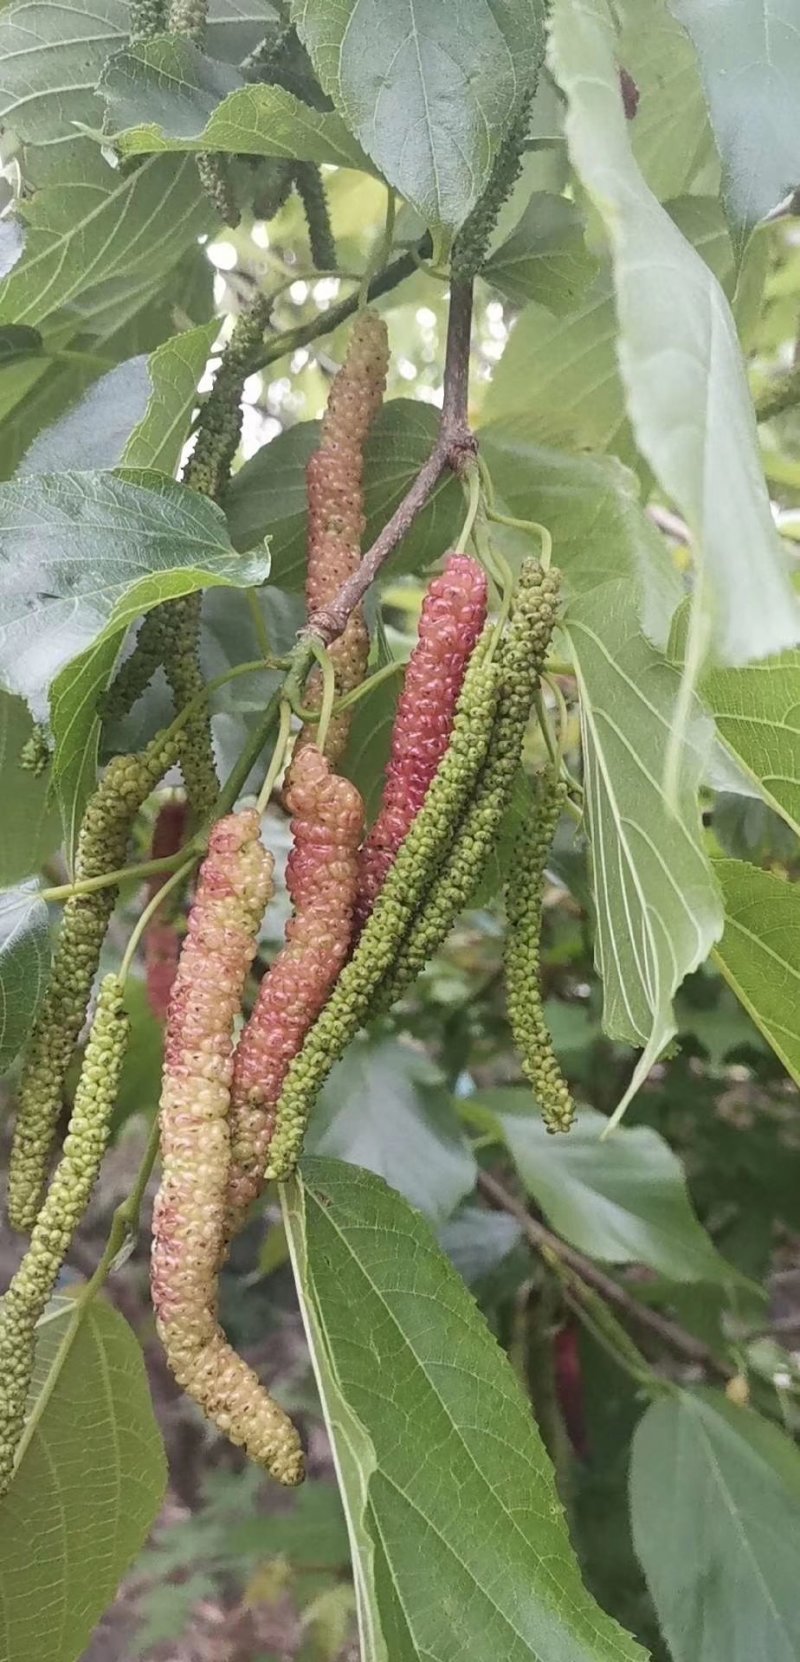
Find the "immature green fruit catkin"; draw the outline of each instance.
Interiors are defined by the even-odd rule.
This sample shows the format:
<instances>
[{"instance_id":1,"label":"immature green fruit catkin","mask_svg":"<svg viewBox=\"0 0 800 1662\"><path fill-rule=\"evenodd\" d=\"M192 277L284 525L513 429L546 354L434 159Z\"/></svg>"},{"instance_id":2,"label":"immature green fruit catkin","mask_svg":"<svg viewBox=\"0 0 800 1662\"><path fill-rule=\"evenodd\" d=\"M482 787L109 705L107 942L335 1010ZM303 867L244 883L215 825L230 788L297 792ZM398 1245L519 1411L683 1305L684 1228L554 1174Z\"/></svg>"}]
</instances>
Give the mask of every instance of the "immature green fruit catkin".
<instances>
[{"instance_id":1,"label":"immature green fruit catkin","mask_svg":"<svg viewBox=\"0 0 800 1662\"><path fill-rule=\"evenodd\" d=\"M538 776L535 782L535 808L521 833L514 851L513 878L506 887L506 905L508 924L505 952L505 971L508 1013L522 1068L531 1085L547 1129L552 1133L569 1131L575 1116L575 1106L560 1069L544 1016L540 980L540 947L541 913L547 857L566 797L566 786L548 776Z\"/></svg>"},{"instance_id":2,"label":"immature green fruit catkin","mask_svg":"<svg viewBox=\"0 0 800 1662\"><path fill-rule=\"evenodd\" d=\"M454 829L460 822L485 758L493 726L499 683L498 670L491 657L493 630L487 628L476 646L463 683L447 751L428 790L423 805L402 844L352 956L341 973L332 994L289 1069L277 1108L266 1176L284 1181L293 1171L299 1157L308 1116L326 1076L370 1012L376 989L390 972L409 926L447 854Z\"/></svg>"},{"instance_id":3,"label":"immature green fruit catkin","mask_svg":"<svg viewBox=\"0 0 800 1662\"><path fill-rule=\"evenodd\" d=\"M222 222L232 228L237 228L241 219L241 210L237 199L226 156L218 153L200 152L195 159L199 179L205 193Z\"/></svg>"},{"instance_id":4,"label":"immature green fruit catkin","mask_svg":"<svg viewBox=\"0 0 800 1662\"><path fill-rule=\"evenodd\" d=\"M51 763L52 757L46 729L41 723L35 722L32 727L30 735L24 743L19 754L19 764L23 770L30 772L37 778L43 775Z\"/></svg>"},{"instance_id":5,"label":"immature green fruit catkin","mask_svg":"<svg viewBox=\"0 0 800 1662\"><path fill-rule=\"evenodd\" d=\"M113 884L91 893L72 895L65 904L47 989L30 1037L19 1086L17 1117L9 1165L8 1216L15 1229L29 1230L34 1222L45 1185L48 1162L62 1106L63 1086L72 1053L84 1021L105 935L119 891ZM87 806L80 833L75 868L76 881L100 876L124 866L132 822L144 802L175 758L178 737L159 733L141 755L116 757L109 765Z\"/></svg>"},{"instance_id":6,"label":"immature green fruit catkin","mask_svg":"<svg viewBox=\"0 0 800 1662\"><path fill-rule=\"evenodd\" d=\"M293 183L302 203L307 225L312 264L320 271L335 270L337 266L337 253L331 225L326 192L319 167L311 162L297 162L293 170Z\"/></svg>"},{"instance_id":7,"label":"immature green fruit catkin","mask_svg":"<svg viewBox=\"0 0 800 1662\"><path fill-rule=\"evenodd\" d=\"M325 608L333 600L340 587L358 568L364 529L363 454L368 431L382 404L388 366L388 338L385 324L375 312L365 311L357 318L349 340L346 357L331 386L318 449L306 468L308 503L308 542L306 598L309 617ZM360 606L351 615L344 630L329 649L333 663L337 694L342 696L360 684L367 664L370 643ZM335 765L345 750L350 716L344 713L330 721L325 752ZM308 680L306 699L313 709L321 703L321 677L317 671Z\"/></svg>"},{"instance_id":8,"label":"immature green fruit catkin","mask_svg":"<svg viewBox=\"0 0 800 1662\"><path fill-rule=\"evenodd\" d=\"M364 827L364 808L359 792L350 781L335 774L317 747L309 744L294 753L283 798L292 817L293 846L287 863L286 882L294 910L286 928L286 943L262 979L253 1011L242 1033L236 1049L230 1113L231 1159L228 1186L228 1238L237 1231L251 1202L260 1194L277 1102L289 1064L327 1000L350 951L358 870L358 851Z\"/></svg>"},{"instance_id":9,"label":"immature green fruit catkin","mask_svg":"<svg viewBox=\"0 0 800 1662\"><path fill-rule=\"evenodd\" d=\"M219 1429L285 1485L302 1481L304 1460L295 1428L252 1371L232 1349L216 1319L217 1276L222 1250L230 1150L228 1116L233 1064L233 1024L240 1007L245 980L255 952L259 924L272 887L273 859L260 842L260 815L253 809L226 816L214 827L199 878L168 1014L160 1114L162 1178L154 1209L151 1286L157 1329L175 1378Z\"/></svg>"},{"instance_id":10,"label":"immature green fruit catkin","mask_svg":"<svg viewBox=\"0 0 800 1662\"><path fill-rule=\"evenodd\" d=\"M459 913L469 902L478 885L495 842L512 793L527 724L556 618L560 589L560 574L554 569L544 572L538 562L530 559L522 567L512 618L497 658L502 684L490 745L473 795L453 836L451 852L412 923L373 1005L374 1014L389 1007L418 976L446 937Z\"/></svg>"},{"instance_id":11,"label":"immature green fruit catkin","mask_svg":"<svg viewBox=\"0 0 800 1662\"><path fill-rule=\"evenodd\" d=\"M61 1157L32 1233L30 1245L5 1295L0 1312L0 1495L8 1489L24 1421L24 1412L33 1369L36 1325L54 1291L62 1264L90 1198L104 1154L129 1032L129 1023L123 1007L123 987L117 975L108 975L102 982Z\"/></svg>"}]
</instances>

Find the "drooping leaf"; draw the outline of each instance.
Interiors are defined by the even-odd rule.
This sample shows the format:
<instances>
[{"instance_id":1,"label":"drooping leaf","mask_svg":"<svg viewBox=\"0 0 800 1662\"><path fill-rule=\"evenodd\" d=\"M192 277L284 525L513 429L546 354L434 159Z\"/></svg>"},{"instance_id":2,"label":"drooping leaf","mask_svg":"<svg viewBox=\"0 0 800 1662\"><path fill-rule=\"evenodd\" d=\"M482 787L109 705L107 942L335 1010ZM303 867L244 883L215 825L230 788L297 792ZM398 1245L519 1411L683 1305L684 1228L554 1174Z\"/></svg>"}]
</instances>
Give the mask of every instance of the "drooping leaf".
<instances>
[{"instance_id":1,"label":"drooping leaf","mask_svg":"<svg viewBox=\"0 0 800 1662\"><path fill-rule=\"evenodd\" d=\"M521 1225L506 1213L490 1211L483 1207L463 1205L439 1230L439 1242L456 1269L468 1285L494 1270L513 1249L522 1236Z\"/></svg>"},{"instance_id":2,"label":"drooping leaf","mask_svg":"<svg viewBox=\"0 0 800 1662\"><path fill-rule=\"evenodd\" d=\"M718 149L722 158L726 205L733 221L744 232L776 206L800 181L800 137L795 116L800 89L800 36L792 0L719 0L711 10L699 0L669 0L670 9L691 37L696 50Z\"/></svg>"},{"instance_id":3,"label":"drooping leaf","mask_svg":"<svg viewBox=\"0 0 800 1662\"><path fill-rule=\"evenodd\" d=\"M617 328L609 276L602 272L580 304L563 316L556 316L543 305L532 302L521 313L487 391L481 414L482 423L499 427L510 438L578 452L613 450L627 460L633 459L633 448L615 350Z\"/></svg>"},{"instance_id":4,"label":"drooping leaf","mask_svg":"<svg viewBox=\"0 0 800 1662\"><path fill-rule=\"evenodd\" d=\"M800 1549L800 1455L789 1437L751 1411L731 1405L720 1392L675 1391L650 1405L634 1435L630 1479L631 1516L634 1540L673 1662L751 1662L757 1657L776 1662L793 1662L800 1647L800 1605L797 1598L797 1562Z\"/></svg>"},{"instance_id":5,"label":"drooping leaf","mask_svg":"<svg viewBox=\"0 0 800 1662\"><path fill-rule=\"evenodd\" d=\"M247 84L235 70L206 56L187 40L161 37L129 45L107 61L97 88L105 100L113 142L123 155L132 156L150 152L196 150L275 156L363 168L366 159L337 114L312 108L280 85Z\"/></svg>"},{"instance_id":6,"label":"drooping leaf","mask_svg":"<svg viewBox=\"0 0 800 1662\"><path fill-rule=\"evenodd\" d=\"M434 1220L444 1220L474 1185L476 1165L440 1075L425 1056L409 1045L391 1039L373 1041L365 1038L355 1040L333 1071L324 1088L309 1129L309 1152L341 1159L376 1173L396 1188L413 1205Z\"/></svg>"},{"instance_id":7,"label":"drooping leaf","mask_svg":"<svg viewBox=\"0 0 800 1662\"><path fill-rule=\"evenodd\" d=\"M618 350L630 416L640 450L689 525L709 595L721 656L731 664L780 651L798 641L800 614L789 580L760 465L755 422L733 318L720 285L649 191L631 151L619 86L616 37L605 0L556 0L551 33L551 65L568 99L567 135L573 162L602 217L612 245L619 330Z\"/></svg>"},{"instance_id":8,"label":"drooping leaf","mask_svg":"<svg viewBox=\"0 0 800 1662\"><path fill-rule=\"evenodd\" d=\"M703 700L715 719L719 735L768 802L800 836L800 652L790 651L758 663L735 669L713 669L705 675L702 686Z\"/></svg>"},{"instance_id":9,"label":"drooping leaf","mask_svg":"<svg viewBox=\"0 0 800 1662\"><path fill-rule=\"evenodd\" d=\"M491 0L427 0L423 7L414 0L373 0L369 8L344 0L333 7L324 0L293 0L292 15L322 83L357 140L387 178L431 225L456 231L480 196L509 121L535 79L544 49L544 7L540 0L495 3Z\"/></svg>"},{"instance_id":10,"label":"drooping leaf","mask_svg":"<svg viewBox=\"0 0 800 1662\"><path fill-rule=\"evenodd\" d=\"M721 859L713 862L725 906L725 932L715 951L715 958L730 986L796 1082L800 1083L800 889L775 875L735 859Z\"/></svg>"},{"instance_id":11,"label":"drooping leaf","mask_svg":"<svg viewBox=\"0 0 800 1662\"><path fill-rule=\"evenodd\" d=\"M319 441L319 422L305 422L289 428L251 457L235 475L225 500L231 538L236 548L248 549L269 533L275 583L286 590L302 589L305 579L306 549L306 465ZM365 496L366 526L362 545L368 548L404 495L436 441L437 412L422 402L397 399L383 406L368 437L365 454ZM460 490L452 479L443 482L405 537L388 570L418 570L439 557L457 535L464 515Z\"/></svg>"},{"instance_id":12,"label":"drooping leaf","mask_svg":"<svg viewBox=\"0 0 800 1662\"><path fill-rule=\"evenodd\" d=\"M596 270L596 262L585 245L582 218L575 205L562 197L538 192L533 194L522 216L509 236L493 253L482 269L482 276L516 303L536 302L558 316L571 312L580 301Z\"/></svg>"},{"instance_id":13,"label":"drooping leaf","mask_svg":"<svg viewBox=\"0 0 800 1662\"><path fill-rule=\"evenodd\" d=\"M197 388L218 331L216 318L167 340L152 353L148 360L150 394L145 412L128 439L121 460L125 467L137 469L155 469L171 475L175 472L187 435L191 414L197 402Z\"/></svg>"},{"instance_id":14,"label":"drooping leaf","mask_svg":"<svg viewBox=\"0 0 800 1662\"><path fill-rule=\"evenodd\" d=\"M581 1582L548 1463L528 1403L459 1277L438 1249L428 1227L401 1198L372 1175L316 1158L304 1163L302 1183L295 1181L285 1191L285 1215L299 1292L325 1413L333 1437L350 1534L364 1659L415 1662L421 1654L436 1662L458 1655L465 1662L484 1662L489 1654L507 1662L634 1662L644 1654L595 1604Z\"/></svg>"},{"instance_id":15,"label":"drooping leaf","mask_svg":"<svg viewBox=\"0 0 800 1662\"><path fill-rule=\"evenodd\" d=\"M576 667L580 699L586 817L590 837L596 914L595 960L603 982L604 1026L609 1035L644 1048L616 1114L620 1116L676 1030L672 999L684 977L703 962L722 929L722 912L711 867L704 851L697 797L711 741L710 725L694 706L681 754L676 806L672 809L664 796L664 767L678 699L680 675L646 640L637 628L635 600L627 583L616 581L570 602L565 620Z\"/></svg>"},{"instance_id":16,"label":"drooping leaf","mask_svg":"<svg viewBox=\"0 0 800 1662\"><path fill-rule=\"evenodd\" d=\"M48 799L49 783L47 773L38 777L21 766L20 759L24 747L32 733L32 717L23 701L6 693L0 693L0 788L3 804L0 820L0 886L10 887L36 872L58 847L60 837L57 814Z\"/></svg>"},{"instance_id":17,"label":"drooping leaf","mask_svg":"<svg viewBox=\"0 0 800 1662\"><path fill-rule=\"evenodd\" d=\"M0 892L0 1072L6 1071L21 1050L32 1027L46 983L49 969L49 925L47 908L39 896L36 883L29 883Z\"/></svg>"},{"instance_id":18,"label":"drooping leaf","mask_svg":"<svg viewBox=\"0 0 800 1662\"><path fill-rule=\"evenodd\" d=\"M140 1348L125 1320L105 1301L97 1298L86 1307L79 1322L73 1299L60 1297L52 1302L39 1327L35 1373L18 1465L9 1493L0 1501L0 1533L4 1542L0 1572L0 1621L13 1662L78 1662L96 1623L115 1594L122 1577L143 1544L159 1510L165 1489L166 1465L160 1434L154 1417Z\"/></svg>"},{"instance_id":19,"label":"drooping leaf","mask_svg":"<svg viewBox=\"0 0 800 1662\"><path fill-rule=\"evenodd\" d=\"M594 1259L614 1263L639 1262L674 1281L734 1282L738 1272L719 1255L692 1210L681 1165L664 1140L649 1127L622 1127L601 1141L608 1119L593 1110L583 1109L568 1135L552 1136L545 1129L530 1091L522 1087L480 1091L474 1099L479 1109L487 1111L498 1124L523 1181L554 1229L574 1246Z\"/></svg>"}]
</instances>

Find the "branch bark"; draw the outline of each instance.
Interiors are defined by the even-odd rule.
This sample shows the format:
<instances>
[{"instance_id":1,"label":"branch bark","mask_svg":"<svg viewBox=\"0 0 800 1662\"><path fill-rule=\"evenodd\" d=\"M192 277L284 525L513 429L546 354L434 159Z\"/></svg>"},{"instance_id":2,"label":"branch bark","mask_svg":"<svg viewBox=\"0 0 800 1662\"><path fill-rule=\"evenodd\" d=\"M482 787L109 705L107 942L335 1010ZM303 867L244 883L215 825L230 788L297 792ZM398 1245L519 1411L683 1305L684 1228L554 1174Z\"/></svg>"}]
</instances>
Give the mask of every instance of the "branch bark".
<instances>
[{"instance_id":1,"label":"branch bark","mask_svg":"<svg viewBox=\"0 0 800 1662\"><path fill-rule=\"evenodd\" d=\"M434 449L383 530L363 556L357 571L343 584L332 603L310 616L303 637L316 636L326 647L341 634L351 614L433 493L446 472L460 473L475 455L478 446L468 424L468 397L472 310L472 282L452 282L443 384L443 399L439 431Z\"/></svg>"},{"instance_id":2,"label":"branch bark","mask_svg":"<svg viewBox=\"0 0 800 1662\"><path fill-rule=\"evenodd\" d=\"M516 1199L492 1173L480 1171L476 1185L493 1208L507 1213L519 1223L527 1240L538 1253L552 1254L572 1271L576 1277L634 1325L650 1333L675 1355L723 1381L733 1377L734 1370L722 1363L709 1347L668 1318L635 1299L623 1285L533 1217L522 1202Z\"/></svg>"}]
</instances>

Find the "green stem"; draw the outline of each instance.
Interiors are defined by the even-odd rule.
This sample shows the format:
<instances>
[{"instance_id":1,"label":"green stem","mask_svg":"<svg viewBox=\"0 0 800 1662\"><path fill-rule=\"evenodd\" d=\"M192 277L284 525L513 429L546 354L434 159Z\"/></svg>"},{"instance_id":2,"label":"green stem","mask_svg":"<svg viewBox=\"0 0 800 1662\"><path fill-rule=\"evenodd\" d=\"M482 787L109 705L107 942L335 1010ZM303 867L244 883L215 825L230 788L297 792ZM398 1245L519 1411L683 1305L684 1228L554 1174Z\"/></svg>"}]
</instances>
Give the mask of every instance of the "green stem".
<instances>
[{"instance_id":1,"label":"green stem","mask_svg":"<svg viewBox=\"0 0 800 1662\"><path fill-rule=\"evenodd\" d=\"M332 713L336 697L336 687L334 665L327 648L312 637L311 646L320 668L323 686L322 697L315 724L317 727L316 742L319 749L324 752Z\"/></svg>"},{"instance_id":2,"label":"green stem","mask_svg":"<svg viewBox=\"0 0 800 1662\"><path fill-rule=\"evenodd\" d=\"M464 482L467 498L467 511L462 529L455 547L455 552L460 553L464 552L472 534L481 501L482 488L480 471L475 464L468 466Z\"/></svg>"},{"instance_id":3,"label":"green stem","mask_svg":"<svg viewBox=\"0 0 800 1662\"><path fill-rule=\"evenodd\" d=\"M215 817L221 817L232 810L245 785L250 773L257 763L277 724L282 692L279 688L271 696L260 722L256 726L223 787L217 800Z\"/></svg>"},{"instance_id":4,"label":"green stem","mask_svg":"<svg viewBox=\"0 0 800 1662\"><path fill-rule=\"evenodd\" d=\"M269 804L275 784L283 766L291 730L292 708L288 701L283 700L280 705L279 725L277 738L268 770L256 803L257 812L263 816Z\"/></svg>"},{"instance_id":5,"label":"green stem","mask_svg":"<svg viewBox=\"0 0 800 1662\"><path fill-rule=\"evenodd\" d=\"M138 918L129 938L120 966L119 975L124 984L140 941L150 922L171 890L175 888L194 868L201 851L199 850L187 858L149 901Z\"/></svg>"},{"instance_id":6,"label":"green stem","mask_svg":"<svg viewBox=\"0 0 800 1662\"><path fill-rule=\"evenodd\" d=\"M404 661L399 659L383 666L362 683L335 701L332 707L332 716L338 716L351 708L383 682L398 673L405 671L406 665ZM319 711L308 708L300 704L294 704L294 712L303 722L316 723L319 719Z\"/></svg>"},{"instance_id":7,"label":"green stem","mask_svg":"<svg viewBox=\"0 0 800 1662\"><path fill-rule=\"evenodd\" d=\"M394 231L396 208L394 192L390 186L387 189L387 201L384 228L366 265L359 285L358 298L358 308L361 312L368 305L370 286L376 274L385 267L391 252Z\"/></svg>"},{"instance_id":8,"label":"green stem","mask_svg":"<svg viewBox=\"0 0 800 1662\"><path fill-rule=\"evenodd\" d=\"M186 859L188 849L196 849L198 853L202 851L202 839L196 838L172 855L131 865L71 883L39 890L39 897L46 902L64 902L76 895L93 893L129 880L138 880L174 871L177 865Z\"/></svg>"}]
</instances>

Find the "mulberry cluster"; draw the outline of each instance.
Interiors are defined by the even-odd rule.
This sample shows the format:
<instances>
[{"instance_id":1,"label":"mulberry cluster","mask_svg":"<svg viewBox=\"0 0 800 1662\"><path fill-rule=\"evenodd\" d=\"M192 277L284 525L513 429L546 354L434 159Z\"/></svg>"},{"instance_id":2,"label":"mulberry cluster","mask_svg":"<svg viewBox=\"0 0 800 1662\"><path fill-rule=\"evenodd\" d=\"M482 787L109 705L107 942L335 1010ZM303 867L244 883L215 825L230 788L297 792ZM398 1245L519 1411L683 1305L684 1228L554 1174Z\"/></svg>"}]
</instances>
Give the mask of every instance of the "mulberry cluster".
<instances>
[{"instance_id":1,"label":"mulberry cluster","mask_svg":"<svg viewBox=\"0 0 800 1662\"><path fill-rule=\"evenodd\" d=\"M0 1317L0 1495L6 1491L12 1475L15 1455L23 1427L25 1406L32 1375L36 1325L52 1295L70 1243L89 1202L105 1149L130 1027L123 1006L123 989L118 977L109 974L102 983L62 1153L34 1227L29 1247L4 1297Z\"/></svg>"},{"instance_id":2,"label":"mulberry cluster","mask_svg":"<svg viewBox=\"0 0 800 1662\"><path fill-rule=\"evenodd\" d=\"M430 584L422 607L417 645L408 663L394 721L384 789L377 817L361 851L356 923L360 930L370 912L399 848L423 804L430 785L447 748L466 669L487 617L487 581L482 567L468 555L450 555L442 573Z\"/></svg>"},{"instance_id":3,"label":"mulberry cluster","mask_svg":"<svg viewBox=\"0 0 800 1662\"><path fill-rule=\"evenodd\" d=\"M308 1116L324 1079L370 1011L378 988L388 975L414 915L435 880L485 759L492 731L499 688L498 670L491 657L492 632L487 628L473 653L459 698L449 744L420 810L401 846L351 959L345 966L328 1001L287 1074L277 1110L266 1176L283 1180L291 1174L299 1156Z\"/></svg>"},{"instance_id":4,"label":"mulberry cluster","mask_svg":"<svg viewBox=\"0 0 800 1662\"><path fill-rule=\"evenodd\" d=\"M544 1015L540 982L540 944L541 912L546 861L567 793L564 785L544 776L537 778L535 811L521 833L515 852L513 881L507 886L506 903L508 926L505 954L505 974L508 1012L522 1068L532 1087L548 1131L568 1132L575 1117L574 1103L556 1057Z\"/></svg>"},{"instance_id":5,"label":"mulberry cluster","mask_svg":"<svg viewBox=\"0 0 800 1662\"><path fill-rule=\"evenodd\" d=\"M286 881L294 912L286 927L286 943L262 980L254 1010L240 1038L235 1057L230 1116L231 1162L228 1186L228 1236L234 1234L249 1204L260 1193L278 1098L288 1066L329 997L350 950L357 879L357 853L363 830L363 806L359 793L349 781L334 774L317 747L309 744L297 751L291 766L284 800L292 816L293 847L287 864Z\"/></svg>"},{"instance_id":6,"label":"mulberry cluster","mask_svg":"<svg viewBox=\"0 0 800 1662\"><path fill-rule=\"evenodd\" d=\"M345 360L332 383L319 446L307 466L308 522L308 548L306 594L309 616L326 607L359 564L364 527L363 454L368 431L381 406L388 367L388 343L385 325L378 315L368 310L354 323ZM365 672L370 647L362 610L354 610L343 633L330 648L338 695L344 695L359 684ZM326 752L335 763L345 748L349 723L345 713L330 722ZM312 708L319 705L322 690L318 673L309 679L307 696Z\"/></svg>"},{"instance_id":7,"label":"mulberry cluster","mask_svg":"<svg viewBox=\"0 0 800 1662\"><path fill-rule=\"evenodd\" d=\"M168 898L147 928L144 939L145 981L150 1008L160 1022L166 1019L170 996L179 961L180 939ZM158 812L151 842L152 859L163 859L181 849L186 832L188 815L186 802L180 798L163 803ZM154 876L148 882L147 903L154 899L164 885L165 877Z\"/></svg>"},{"instance_id":8,"label":"mulberry cluster","mask_svg":"<svg viewBox=\"0 0 800 1662\"><path fill-rule=\"evenodd\" d=\"M228 1115L233 1066L233 1024L241 1004L244 982L255 952L258 926L271 891L273 860L260 842L260 821L254 809L221 819L214 828L199 880L168 1014L161 1110L162 1180L153 1215L152 1292L157 1328L175 1378L226 1436L286 1485L302 1481L303 1459L295 1428L242 1358L232 1350L216 1318L216 1282L222 1248L230 1151Z\"/></svg>"},{"instance_id":9,"label":"mulberry cluster","mask_svg":"<svg viewBox=\"0 0 800 1662\"><path fill-rule=\"evenodd\" d=\"M95 892L75 894L66 902L48 986L31 1035L21 1075L17 1118L9 1165L8 1212L13 1227L29 1231L37 1214L46 1181L47 1166L62 1105L63 1085L75 1045L83 1025L104 938L118 895L118 887L111 884ZM117 757L111 762L86 809L79 838L75 871L78 880L102 876L124 865L131 826L137 813L175 757L177 738L161 734L139 755Z\"/></svg>"}]
</instances>

